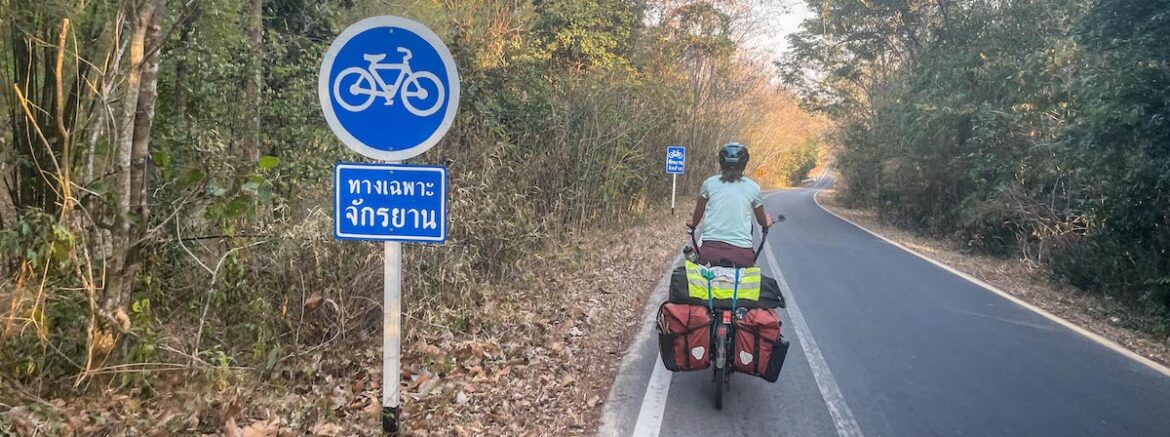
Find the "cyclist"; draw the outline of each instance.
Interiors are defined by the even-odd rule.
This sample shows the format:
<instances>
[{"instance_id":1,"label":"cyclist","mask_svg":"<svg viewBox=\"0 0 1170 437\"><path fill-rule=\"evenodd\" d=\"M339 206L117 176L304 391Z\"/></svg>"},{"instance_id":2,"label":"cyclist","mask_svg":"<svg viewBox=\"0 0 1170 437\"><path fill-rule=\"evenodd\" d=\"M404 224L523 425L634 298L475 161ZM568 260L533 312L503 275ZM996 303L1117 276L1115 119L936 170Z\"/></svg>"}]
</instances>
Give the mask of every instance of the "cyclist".
<instances>
[{"instance_id":1,"label":"cyclist","mask_svg":"<svg viewBox=\"0 0 1170 437\"><path fill-rule=\"evenodd\" d=\"M718 154L722 174L706 179L702 184L692 217L686 225L693 230L699 223L704 222L699 262L703 264L717 264L729 262L738 267L754 266L754 257L751 221L753 217L763 227L767 228L773 224L774 218L765 213L760 186L742 175L750 157L747 147L739 143L730 143L721 147Z\"/></svg>"}]
</instances>

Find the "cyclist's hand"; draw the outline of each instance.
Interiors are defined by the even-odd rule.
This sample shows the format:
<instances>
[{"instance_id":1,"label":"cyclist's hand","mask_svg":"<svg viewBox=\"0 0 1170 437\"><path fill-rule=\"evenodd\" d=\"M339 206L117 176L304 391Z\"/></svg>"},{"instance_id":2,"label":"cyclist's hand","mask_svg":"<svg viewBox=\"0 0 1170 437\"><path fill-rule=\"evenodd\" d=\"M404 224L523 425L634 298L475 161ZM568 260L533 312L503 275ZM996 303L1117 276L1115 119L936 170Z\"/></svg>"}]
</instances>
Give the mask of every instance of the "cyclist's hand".
<instances>
[{"instance_id":1,"label":"cyclist's hand","mask_svg":"<svg viewBox=\"0 0 1170 437\"><path fill-rule=\"evenodd\" d=\"M693 219L688 219L686 222L686 227L691 230L693 230L696 228L696 224L693 221Z\"/></svg>"},{"instance_id":2,"label":"cyclist's hand","mask_svg":"<svg viewBox=\"0 0 1170 437\"><path fill-rule=\"evenodd\" d=\"M767 222L765 226L766 228L770 228L771 226L775 224L775 217L774 217L770 214L766 216L767 218Z\"/></svg>"}]
</instances>

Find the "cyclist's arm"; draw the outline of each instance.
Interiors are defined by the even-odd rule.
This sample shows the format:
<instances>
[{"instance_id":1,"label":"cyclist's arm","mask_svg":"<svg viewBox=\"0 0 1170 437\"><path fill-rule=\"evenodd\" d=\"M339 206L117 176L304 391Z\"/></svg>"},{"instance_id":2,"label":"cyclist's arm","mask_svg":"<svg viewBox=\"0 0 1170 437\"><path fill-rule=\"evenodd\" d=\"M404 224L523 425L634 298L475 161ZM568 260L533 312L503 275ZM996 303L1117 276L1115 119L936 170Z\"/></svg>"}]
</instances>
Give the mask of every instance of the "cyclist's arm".
<instances>
[{"instance_id":1,"label":"cyclist's arm","mask_svg":"<svg viewBox=\"0 0 1170 437\"><path fill-rule=\"evenodd\" d=\"M773 219L766 212L764 208L762 195L757 186L753 194L752 202L754 215L757 222L761 227L766 228L770 227L773 223Z\"/></svg>"},{"instance_id":2,"label":"cyclist's arm","mask_svg":"<svg viewBox=\"0 0 1170 437\"><path fill-rule=\"evenodd\" d=\"M765 211L763 205L757 205L754 209L754 213L756 221L763 227L770 227L773 223L773 219Z\"/></svg>"},{"instance_id":3,"label":"cyclist's arm","mask_svg":"<svg viewBox=\"0 0 1170 437\"><path fill-rule=\"evenodd\" d=\"M706 206L708 199L703 196L698 197L690 220L687 225L692 228L696 227L700 223L703 218Z\"/></svg>"}]
</instances>

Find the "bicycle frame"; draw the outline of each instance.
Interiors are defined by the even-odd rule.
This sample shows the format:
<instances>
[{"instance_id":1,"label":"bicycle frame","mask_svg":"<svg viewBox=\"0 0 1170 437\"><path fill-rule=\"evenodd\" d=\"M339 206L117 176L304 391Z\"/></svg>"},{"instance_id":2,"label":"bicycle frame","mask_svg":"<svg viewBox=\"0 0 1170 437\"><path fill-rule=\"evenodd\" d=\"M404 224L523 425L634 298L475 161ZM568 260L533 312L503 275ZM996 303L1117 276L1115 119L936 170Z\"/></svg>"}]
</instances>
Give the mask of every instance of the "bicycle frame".
<instances>
[{"instance_id":1,"label":"bicycle frame","mask_svg":"<svg viewBox=\"0 0 1170 437\"><path fill-rule=\"evenodd\" d=\"M711 331L714 363L713 368L713 381L716 385L716 396L715 403L717 409L721 410L723 405L724 392L730 389L729 378L733 372L732 367L735 333L735 327L734 323L735 315L733 310L722 309L714 311Z\"/></svg>"},{"instance_id":2,"label":"bicycle frame","mask_svg":"<svg viewBox=\"0 0 1170 437\"><path fill-rule=\"evenodd\" d=\"M716 409L722 410L723 405L724 391L730 389L729 378L733 372L732 365L735 336L735 320L742 316L733 302L732 309L720 309L710 308L712 318L711 327L711 343L714 350L713 381L716 385L715 401ZM765 246L771 226L761 228L761 241L754 254L753 264L757 261ZM695 235L696 228L688 226L688 233L691 239L691 249L701 258L701 253ZM777 217L778 223L787 220L782 214Z\"/></svg>"},{"instance_id":3,"label":"bicycle frame","mask_svg":"<svg viewBox=\"0 0 1170 437\"><path fill-rule=\"evenodd\" d=\"M413 75L413 71L409 64L412 54L407 50L399 50L400 53L404 53L404 57L402 63L379 63L380 60L370 60L369 65L367 69L382 91L358 89L350 90L355 94L368 94L383 97L387 106L393 106L393 97L397 95L399 89L403 83L409 76ZM378 71L400 70L400 73L392 85L387 84Z\"/></svg>"}]
</instances>

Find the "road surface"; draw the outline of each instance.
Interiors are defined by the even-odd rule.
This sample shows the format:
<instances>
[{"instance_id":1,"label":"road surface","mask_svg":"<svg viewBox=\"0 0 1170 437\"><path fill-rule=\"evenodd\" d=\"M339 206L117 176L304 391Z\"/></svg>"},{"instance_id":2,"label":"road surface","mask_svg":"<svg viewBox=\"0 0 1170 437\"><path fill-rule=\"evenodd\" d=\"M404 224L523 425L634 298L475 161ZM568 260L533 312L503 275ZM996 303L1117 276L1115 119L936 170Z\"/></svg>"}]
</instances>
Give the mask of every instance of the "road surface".
<instances>
[{"instance_id":1,"label":"road surface","mask_svg":"<svg viewBox=\"0 0 1170 437\"><path fill-rule=\"evenodd\" d=\"M788 216L769 238L769 249L759 261L767 275L783 277L792 306L781 312L784 334L792 343L784 371L775 385L744 375L733 375L723 411L714 410L711 372L667 373L657 361L656 340L644 334L632 345L607 406L602 435L723 436L1163 436L1170 435L1170 376L1021 306L876 237L824 211L814 201L815 188L776 192L765 199L767 211Z\"/></svg>"}]
</instances>

